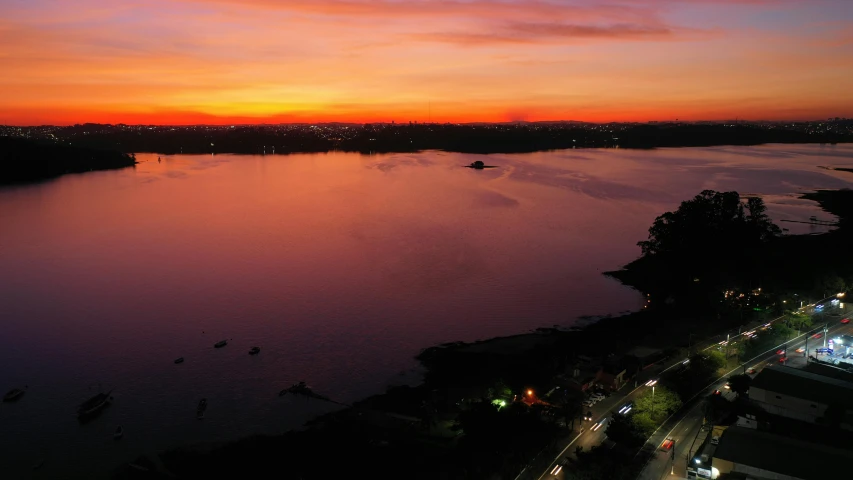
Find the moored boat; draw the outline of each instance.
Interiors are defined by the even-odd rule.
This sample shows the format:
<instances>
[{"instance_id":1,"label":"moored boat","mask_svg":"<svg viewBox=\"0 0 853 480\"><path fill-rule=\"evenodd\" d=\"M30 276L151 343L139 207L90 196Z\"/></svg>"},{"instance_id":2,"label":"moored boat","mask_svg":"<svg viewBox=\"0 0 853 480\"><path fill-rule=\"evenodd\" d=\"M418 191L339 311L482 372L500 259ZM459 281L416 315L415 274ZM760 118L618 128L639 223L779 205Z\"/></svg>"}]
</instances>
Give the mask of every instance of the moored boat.
<instances>
[{"instance_id":1,"label":"moored boat","mask_svg":"<svg viewBox=\"0 0 853 480\"><path fill-rule=\"evenodd\" d=\"M207 406L207 402L206 398L202 398L199 402L197 408L197 418L199 419L203 419Z\"/></svg>"},{"instance_id":2,"label":"moored boat","mask_svg":"<svg viewBox=\"0 0 853 480\"><path fill-rule=\"evenodd\" d=\"M176 364L179 364L184 362L184 357L180 357L174 360L175 365Z\"/></svg>"},{"instance_id":3,"label":"moored boat","mask_svg":"<svg viewBox=\"0 0 853 480\"><path fill-rule=\"evenodd\" d=\"M24 395L25 391L24 389L14 388L5 394L3 398L3 402L10 402L17 401L20 397Z\"/></svg>"},{"instance_id":4,"label":"moored boat","mask_svg":"<svg viewBox=\"0 0 853 480\"><path fill-rule=\"evenodd\" d=\"M260 347L256 346L254 346L249 350L249 354L251 355L255 355L259 353L260 351Z\"/></svg>"},{"instance_id":5,"label":"moored boat","mask_svg":"<svg viewBox=\"0 0 853 480\"><path fill-rule=\"evenodd\" d=\"M222 340L214 344L214 348L221 348L227 345L227 340Z\"/></svg>"},{"instance_id":6,"label":"moored boat","mask_svg":"<svg viewBox=\"0 0 853 480\"><path fill-rule=\"evenodd\" d=\"M78 418L83 418L91 416L99 412L109 404L112 398L110 396L110 392L105 393L101 392L82 403L78 407L77 412Z\"/></svg>"}]
</instances>

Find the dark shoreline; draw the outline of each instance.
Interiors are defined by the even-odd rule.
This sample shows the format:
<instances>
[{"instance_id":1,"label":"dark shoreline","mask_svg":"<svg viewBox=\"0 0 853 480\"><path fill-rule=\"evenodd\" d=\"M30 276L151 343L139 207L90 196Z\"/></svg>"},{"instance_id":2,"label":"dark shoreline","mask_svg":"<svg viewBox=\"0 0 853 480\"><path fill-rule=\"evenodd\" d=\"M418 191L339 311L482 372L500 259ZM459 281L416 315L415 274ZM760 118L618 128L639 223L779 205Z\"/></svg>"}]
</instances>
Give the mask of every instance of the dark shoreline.
<instances>
[{"instance_id":1,"label":"dark shoreline","mask_svg":"<svg viewBox=\"0 0 853 480\"><path fill-rule=\"evenodd\" d=\"M0 135L15 135L56 140L71 145L109 150L166 154L209 154L214 153L259 154L319 153L336 151L366 153L409 153L430 150L475 154L526 153L582 148L618 148L645 149L673 147L750 146L766 144L846 143L853 142L853 119L832 122L676 123L630 124L592 124L573 122L554 122L507 124L352 124L221 126L157 126L88 124L63 127L0 127Z\"/></svg>"},{"instance_id":2,"label":"dark shoreline","mask_svg":"<svg viewBox=\"0 0 853 480\"><path fill-rule=\"evenodd\" d=\"M93 171L120 169L134 166L137 162L134 155L113 151L64 145L55 142L37 141L8 137L0 137L0 186L23 185L47 181L67 174L82 173Z\"/></svg>"},{"instance_id":3,"label":"dark shoreline","mask_svg":"<svg viewBox=\"0 0 853 480\"><path fill-rule=\"evenodd\" d=\"M456 439L448 438L443 441L425 437L418 426L420 401L434 397L436 391L460 388L468 382L484 383L483 372L498 371L500 376L518 373L533 387L545 379L530 375L529 368L554 360L554 355L564 351L587 355L600 355L602 351L621 352L640 345L674 351L689 344L688 333L706 338L721 334L741 322L731 319L724 324L716 317L701 314L688 317L683 310L660 308L655 310L643 310L614 317L605 317L583 327L570 329L540 328L533 332L469 342L453 342L426 348L415 357L428 369L423 383L416 386L399 386L361 400L344 409L320 416L307 422L303 428L278 435L257 435L230 442L170 449L160 454L157 459L169 470L168 474L147 478L194 478L219 472L236 473L248 463L280 465L286 461L281 456L285 451L292 462L291 473L312 478L317 474L311 460L320 452L332 448L339 442L355 442L364 444L350 447L366 458L387 462L389 458L406 458L412 449L425 455L425 464L410 465L411 471L426 471L455 449ZM818 202L824 210L843 219L852 217L853 190L819 190L802 196ZM837 231L809 237L831 239L847 233ZM126 465L120 469L115 478L130 478Z\"/></svg>"}]
</instances>

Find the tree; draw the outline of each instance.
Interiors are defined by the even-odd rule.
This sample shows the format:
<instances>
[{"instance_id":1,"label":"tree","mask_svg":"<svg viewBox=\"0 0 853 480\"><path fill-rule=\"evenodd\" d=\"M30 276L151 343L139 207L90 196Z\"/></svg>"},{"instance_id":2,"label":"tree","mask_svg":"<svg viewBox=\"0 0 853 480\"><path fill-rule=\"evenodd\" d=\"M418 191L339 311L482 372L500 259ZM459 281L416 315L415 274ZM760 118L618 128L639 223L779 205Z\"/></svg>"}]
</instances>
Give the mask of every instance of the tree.
<instances>
[{"instance_id":1,"label":"tree","mask_svg":"<svg viewBox=\"0 0 853 480\"><path fill-rule=\"evenodd\" d=\"M638 397L635 403L636 416L643 413L648 414L651 419L655 424L659 424L670 415L679 409L682 405L682 401L676 393L669 389L663 386L655 386L654 391L648 390Z\"/></svg>"},{"instance_id":2,"label":"tree","mask_svg":"<svg viewBox=\"0 0 853 480\"><path fill-rule=\"evenodd\" d=\"M606 435L615 442L623 444L630 447L637 447L641 445L645 442L646 437L643 432L638 429L629 416L618 414L612 416L607 428Z\"/></svg>"},{"instance_id":3,"label":"tree","mask_svg":"<svg viewBox=\"0 0 853 480\"><path fill-rule=\"evenodd\" d=\"M761 198L756 197L748 198L746 204L749 215L745 215L743 202L737 192L718 192L711 190L705 190L690 200L682 202L676 212L667 212L657 218L649 229L648 240L639 242L643 255L651 255L671 253L695 253L699 247L708 247L707 252L715 252L722 248L728 250L742 248L745 243L754 244L764 242L781 234L781 230L773 224L766 214L766 207Z\"/></svg>"},{"instance_id":4,"label":"tree","mask_svg":"<svg viewBox=\"0 0 853 480\"><path fill-rule=\"evenodd\" d=\"M564 419L566 425L573 429L575 420L579 418L583 411L583 395L579 392L573 391L566 389L558 397L556 402L560 412Z\"/></svg>"},{"instance_id":5,"label":"tree","mask_svg":"<svg viewBox=\"0 0 853 480\"><path fill-rule=\"evenodd\" d=\"M746 395L749 389L751 382L752 378L748 375L744 374L732 375L734 376L729 377L728 382L731 389L734 392L740 397Z\"/></svg>"},{"instance_id":6,"label":"tree","mask_svg":"<svg viewBox=\"0 0 853 480\"><path fill-rule=\"evenodd\" d=\"M846 282L840 277L837 275L831 274L829 275L825 275L816 280L815 285L815 292L821 295L825 298L841 292L845 292L847 288Z\"/></svg>"},{"instance_id":7,"label":"tree","mask_svg":"<svg viewBox=\"0 0 853 480\"><path fill-rule=\"evenodd\" d=\"M587 451L578 451L576 457L577 457L573 462L575 468L564 470L567 479L576 480L599 480L603 479L614 480L619 480L627 477L629 473L628 463L624 461L612 450L600 446L596 446Z\"/></svg>"},{"instance_id":8,"label":"tree","mask_svg":"<svg viewBox=\"0 0 853 480\"><path fill-rule=\"evenodd\" d=\"M766 207L760 197L749 197L746 206L748 213L746 221L751 230L751 234L756 238L763 242L777 236L781 235L781 229L773 223L770 218L766 214Z\"/></svg>"},{"instance_id":9,"label":"tree","mask_svg":"<svg viewBox=\"0 0 853 480\"><path fill-rule=\"evenodd\" d=\"M787 321L788 326L798 331L805 330L811 327L813 323L811 316L802 313L796 312L791 312L787 317L786 323Z\"/></svg>"}]
</instances>

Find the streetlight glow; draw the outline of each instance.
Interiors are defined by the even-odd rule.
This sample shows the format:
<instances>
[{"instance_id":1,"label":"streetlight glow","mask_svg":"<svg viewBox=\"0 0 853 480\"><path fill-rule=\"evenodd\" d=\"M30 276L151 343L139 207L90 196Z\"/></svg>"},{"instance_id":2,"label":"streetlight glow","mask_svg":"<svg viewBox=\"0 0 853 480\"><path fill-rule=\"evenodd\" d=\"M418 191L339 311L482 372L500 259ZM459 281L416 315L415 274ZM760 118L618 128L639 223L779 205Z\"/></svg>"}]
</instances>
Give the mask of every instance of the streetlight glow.
<instances>
[{"instance_id":1,"label":"streetlight glow","mask_svg":"<svg viewBox=\"0 0 853 480\"><path fill-rule=\"evenodd\" d=\"M527 390L527 395L530 396L534 395L533 394L533 391L530 389Z\"/></svg>"}]
</instances>

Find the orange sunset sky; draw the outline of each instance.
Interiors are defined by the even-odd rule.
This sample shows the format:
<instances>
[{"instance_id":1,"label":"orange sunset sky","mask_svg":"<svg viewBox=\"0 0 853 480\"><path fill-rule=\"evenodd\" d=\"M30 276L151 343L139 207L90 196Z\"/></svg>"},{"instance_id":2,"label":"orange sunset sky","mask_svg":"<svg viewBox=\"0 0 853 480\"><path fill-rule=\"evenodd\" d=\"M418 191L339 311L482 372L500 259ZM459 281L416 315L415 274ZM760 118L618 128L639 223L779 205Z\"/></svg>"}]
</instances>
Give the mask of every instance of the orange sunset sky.
<instances>
[{"instance_id":1,"label":"orange sunset sky","mask_svg":"<svg viewBox=\"0 0 853 480\"><path fill-rule=\"evenodd\" d=\"M815 119L853 116L853 0L230 0L0 0L0 124L22 125L84 123L208 124L348 121L467 121L552 120L621 121L725 119Z\"/></svg>"}]
</instances>

